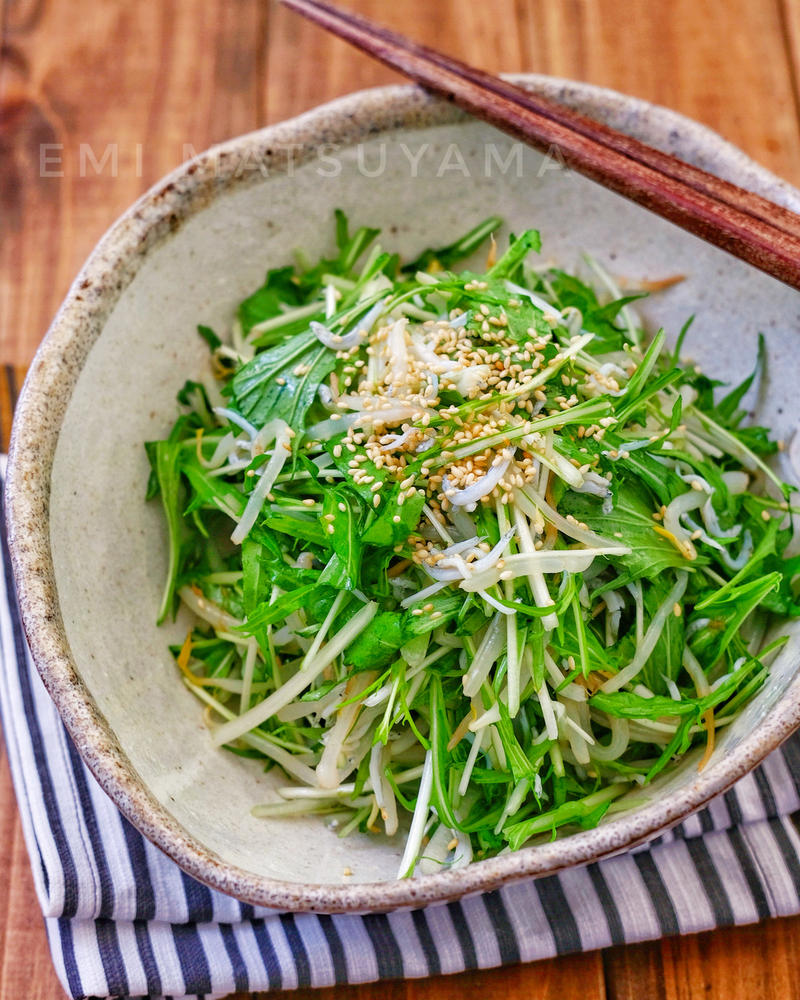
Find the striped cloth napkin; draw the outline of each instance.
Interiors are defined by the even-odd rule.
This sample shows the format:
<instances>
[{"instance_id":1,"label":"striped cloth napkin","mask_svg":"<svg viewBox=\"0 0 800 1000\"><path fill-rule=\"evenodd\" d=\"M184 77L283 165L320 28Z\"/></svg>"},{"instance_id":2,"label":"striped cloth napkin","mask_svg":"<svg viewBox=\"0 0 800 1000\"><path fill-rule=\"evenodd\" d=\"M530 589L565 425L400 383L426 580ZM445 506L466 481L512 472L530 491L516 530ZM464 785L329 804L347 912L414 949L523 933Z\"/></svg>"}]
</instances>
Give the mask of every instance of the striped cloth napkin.
<instances>
[{"instance_id":1,"label":"striped cloth napkin","mask_svg":"<svg viewBox=\"0 0 800 1000\"><path fill-rule=\"evenodd\" d=\"M456 902L385 915L335 916L284 913L257 908L212 891L189 877L125 821L81 762L31 662L21 630L3 538L0 580L0 710L24 833L56 969L70 997L219 996L229 993L365 982L394 977L420 977L488 967L730 925L800 912L800 838L790 815L800 808L800 736L793 738L734 789L650 845L606 861Z\"/></svg>"}]
</instances>

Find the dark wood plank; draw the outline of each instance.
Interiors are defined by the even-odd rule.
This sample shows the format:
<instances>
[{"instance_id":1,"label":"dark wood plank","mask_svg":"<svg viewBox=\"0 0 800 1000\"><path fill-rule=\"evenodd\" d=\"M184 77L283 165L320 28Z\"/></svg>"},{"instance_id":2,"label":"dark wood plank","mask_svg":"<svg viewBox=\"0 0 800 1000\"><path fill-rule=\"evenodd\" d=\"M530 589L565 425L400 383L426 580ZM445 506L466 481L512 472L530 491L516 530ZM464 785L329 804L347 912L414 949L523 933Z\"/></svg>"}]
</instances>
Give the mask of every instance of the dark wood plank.
<instances>
[{"instance_id":1,"label":"dark wood plank","mask_svg":"<svg viewBox=\"0 0 800 1000\"><path fill-rule=\"evenodd\" d=\"M395 981L317 990L306 990L256 995L271 1000L373 1000L378 995L384 1000L460 1000L478 989L482 1000L506 1000L517 997L526 1000L592 1000L606 997L600 953L587 953L564 960L551 960L539 962L532 966L520 966L444 976L425 980ZM226 1000L248 1000L248 995L236 994Z\"/></svg>"},{"instance_id":2,"label":"dark wood plank","mask_svg":"<svg viewBox=\"0 0 800 1000\"><path fill-rule=\"evenodd\" d=\"M604 971L608 1000L667 1000L662 974L662 957L660 943L656 941L630 946L609 949L603 953Z\"/></svg>"},{"instance_id":3,"label":"dark wood plank","mask_svg":"<svg viewBox=\"0 0 800 1000\"><path fill-rule=\"evenodd\" d=\"M674 0L668 3L617 4L614 0L589 0L552 4L536 1L519 3L521 48L532 56L526 67L559 76L583 79L674 108L714 128L766 166L796 182L800 182L800 147L794 77L787 52L782 1L796 22L800 22L800 8L791 0Z\"/></svg>"},{"instance_id":4,"label":"dark wood plank","mask_svg":"<svg viewBox=\"0 0 800 1000\"><path fill-rule=\"evenodd\" d=\"M701 997L711 1000L729 1000L741 997L800 998L797 968L800 951L800 917L792 917L739 928L730 928L683 938L673 938L625 948L610 949L604 955L609 1000L697 1000Z\"/></svg>"},{"instance_id":5,"label":"dark wood plank","mask_svg":"<svg viewBox=\"0 0 800 1000\"><path fill-rule=\"evenodd\" d=\"M77 2L59 4L5 3L4 56L0 69L0 287L0 362L27 363L78 267L102 232L149 184L195 151L223 138L290 115L355 88L399 80L397 76L272 3L175 0L132 8L120 0L109 0L89 18L78 16ZM716 0L630 6L622 23L614 0L549 5L540 0L498 0L491 4L430 3L403 0L389 6L376 0L353 0L354 8L493 70L536 70L587 79L674 106L716 127L768 165L791 177L800 177L800 146L797 142L795 104L777 0Z\"/></svg>"},{"instance_id":6,"label":"dark wood plank","mask_svg":"<svg viewBox=\"0 0 800 1000\"><path fill-rule=\"evenodd\" d=\"M28 1000L54 1000L65 997L51 961L39 905L35 892L3 746L0 755L0 892L0 997L21 998Z\"/></svg>"},{"instance_id":7,"label":"dark wood plank","mask_svg":"<svg viewBox=\"0 0 800 1000\"><path fill-rule=\"evenodd\" d=\"M97 240L120 213L163 174L208 145L264 123L261 93L265 65L267 5L257 0L232 3L170 0L157 4L129 4L119 0L93 5L90 17L84 5L74 1L58 4L6 3L3 57L0 67L0 263L0 362L18 364L28 363L77 270Z\"/></svg>"}]
</instances>

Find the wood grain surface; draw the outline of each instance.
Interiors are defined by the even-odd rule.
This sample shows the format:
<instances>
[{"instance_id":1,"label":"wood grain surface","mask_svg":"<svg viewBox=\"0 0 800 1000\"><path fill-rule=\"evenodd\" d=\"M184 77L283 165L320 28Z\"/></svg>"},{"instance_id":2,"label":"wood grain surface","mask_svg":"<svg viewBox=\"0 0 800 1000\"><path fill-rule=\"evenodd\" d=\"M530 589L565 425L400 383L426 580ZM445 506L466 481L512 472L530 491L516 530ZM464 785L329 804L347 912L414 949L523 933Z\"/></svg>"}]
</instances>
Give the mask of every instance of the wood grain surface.
<instances>
[{"instance_id":1,"label":"wood grain surface","mask_svg":"<svg viewBox=\"0 0 800 1000\"><path fill-rule=\"evenodd\" d=\"M0 366L0 415L5 445L13 400L12 375L28 363L80 264L114 218L163 173L212 143L292 115L353 89L396 81L398 77L268 0L163 0L158 4L117 0L0 0ZM528 70L585 80L668 105L713 127L771 169L800 186L800 0L392 0L349 0L349 7L490 70ZM485 1000L745 1000L800 997L800 922L799 918L474 974L354 988L293 993L294 1000L423 1000L450 1000L476 989ZM22 840L5 759L0 762L0 998L52 1000L64 996L52 969Z\"/></svg>"}]
</instances>

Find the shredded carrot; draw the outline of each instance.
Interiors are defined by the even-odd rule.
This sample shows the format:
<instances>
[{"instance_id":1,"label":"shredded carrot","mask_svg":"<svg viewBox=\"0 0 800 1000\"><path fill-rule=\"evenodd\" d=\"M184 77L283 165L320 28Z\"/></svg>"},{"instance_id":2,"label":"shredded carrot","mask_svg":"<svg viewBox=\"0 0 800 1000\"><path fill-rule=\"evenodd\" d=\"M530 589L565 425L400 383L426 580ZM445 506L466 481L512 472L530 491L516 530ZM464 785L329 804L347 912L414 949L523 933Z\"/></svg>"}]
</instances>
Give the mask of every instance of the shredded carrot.
<instances>
[{"instance_id":1,"label":"shredded carrot","mask_svg":"<svg viewBox=\"0 0 800 1000\"><path fill-rule=\"evenodd\" d=\"M487 270L491 269L497 261L497 243L493 234L490 237L490 248L487 256L486 267Z\"/></svg>"},{"instance_id":2,"label":"shredded carrot","mask_svg":"<svg viewBox=\"0 0 800 1000\"><path fill-rule=\"evenodd\" d=\"M693 548L690 548L688 544L678 539L672 532L658 524L653 524L652 527L655 532L666 539L689 561L696 559L696 553Z\"/></svg>"},{"instance_id":3,"label":"shredded carrot","mask_svg":"<svg viewBox=\"0 0 800 1000\"><path fill-rule=\"evenodd\" d=\"M614 676L612 672L604 670L592 670L586 677L579 675L574 678L575 682L587 689L592 694L596 693L600 688L605 680L607 680Z\"/></svg>"},{"instance_id":4,"label":"shredded carrot","mask_svg":"<svg viewBox=\"0 0 800 1000\"><path fill-rule=\"evenodd\" d=\"M712 755L715 745L715 721L713 709L709 709L703 716L706 725L707 737L707 742L704 754L698 766L698 771L702 771L710 759Z\"/></svg>"},{"instance_id":5,"label":"shredded carrot","mask_svg":"<svg viewBox=\"0 0 800 1000\"><path fill-rule=\"evenodd\" d=\"M192 633L189 631L178 655L175 662L186 679L195 686L204 687L215 687L215 678L211 677L202 677L193 673L189 667L189 662L191 657L192 645Z\"/></svg>"},{"instance_id":6,"label":"shredded carrot","mask_svg":"<svg viewBox=\"0 0 800 1000\"><path fill-rule=\"evenodd\" d=\"M669 288L686 280L686 276L682 274L675 274L659 279L644 279L618 278L617 282L620 288L625 290L629 289L644 292L657 292Z\"/></svg>"},{"instance_id":7,"label":"shredded carrot","mask_svg":"<svg viewBox=\"0 0 800 1000\"><path fill-rule=\"evenodd\" d=\"M393 565L387 572L387 577L393 578L399 575L412 564L410 559L404 559Z\"/></svg>"},{"instance_id":8,"label":"shredded carrot","mask_svg":"<svg viewBox=\"0 0 800 1000\"><path fill-rule=\"evenodd\" d=\"M188 666L191 655L192 645L192 632L189 630L176 660L177 665L181 671L188 679L194 683L198 682L198 678L190 671Z\"/></svg>"},{"instance_id":9,"label":"shredded carrot","mask_svg":"<svg viewBox=\"0 0 800 1000\"><path fill-rule=\"evenodd\" d=\"M684 281L686 276L681 274L678 274L661 279L641 281L637 283L640 290L650 292L657 292L671 287Z\"/></svg>"},{"instance_id":10,"label":"shredded carrot","mask_svg":"<svg viewBox=\"0 0 800 1000\"><path fill-rule=\"evenodd\" d=\"M203 464L202 445L203 427L198 427L195 434L196 442L196 453L199 464Z\"/></svg>"},{"instance_id":11,"label":"shredded carrot","mask_svg":"<svg viewBox=\"0 0 800 1000\"><path fill-rule=\"evenodd\" d=\"M456 728L447 744L447 751L451 752L465 736L469 729L470 722L477 716L473 707L464 717Z\"/></svg>"}]
</instances>

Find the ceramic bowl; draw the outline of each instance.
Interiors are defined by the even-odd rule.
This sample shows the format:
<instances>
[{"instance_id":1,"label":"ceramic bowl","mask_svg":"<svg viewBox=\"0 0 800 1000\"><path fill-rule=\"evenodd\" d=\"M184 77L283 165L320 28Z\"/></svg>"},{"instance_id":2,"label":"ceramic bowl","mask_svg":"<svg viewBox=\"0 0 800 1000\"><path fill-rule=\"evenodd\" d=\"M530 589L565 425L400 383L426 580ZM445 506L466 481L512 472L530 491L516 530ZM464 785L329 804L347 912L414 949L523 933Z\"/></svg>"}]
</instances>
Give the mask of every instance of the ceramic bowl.
<instances>
[{"instance_id":1,"label":"ceramic bowl","mask_svg":"<svg viewBox=\"0 0 800 1000\"><path fill-rule=\"evenodd\" d=\"M500 214L512 230L542 229L545 257L571 266L587 250L616 274L632 280L683 273L687 279L644 305L646 322L675 334L690 313L697 316L688 347L700 365L722 378L741 378L752 367L759 330L768 335L770 390L754 403L780 436L791 437L800 408L797 384L798 294L562 167L556 153L545 158L413 87L394 87L353 94L285 123L233 140L183 165L136 203L105 235L76 280L34 361L17 409L8 474L7 498L9 537L22 614L35 662L79 751L107 793L136 827L194 877L250 903L297 910L364 911L421 905L601 858L644 841L684 817L752 768L800 724L800 684L795 640L789 643L758 696L721 738L711 762L701 773L692 759L645 792L634 808L593 829L454 871L395 882L402 845L366 835L340 839L317 819L253 819L250 806L269 797L272 780L257 764L212 748L201 708L181 683L166 645L184 635L181 623L155 628L167 552L159 505L143 502L148 469L142 442L164 435L176 415L175 395L185 379L203 373L208 353L194 330L198 321L224 330L238 301L261 283L266 268L288 262L295 247L313 256L332 250L332 209L345 208L354 223L384 227L384 244L407 254L447 242L490 214ZM708 130L667 110L590 86L531 76L519 81L799 211L800 195Z\"/></svg>"}]
</instances>

